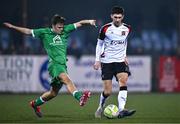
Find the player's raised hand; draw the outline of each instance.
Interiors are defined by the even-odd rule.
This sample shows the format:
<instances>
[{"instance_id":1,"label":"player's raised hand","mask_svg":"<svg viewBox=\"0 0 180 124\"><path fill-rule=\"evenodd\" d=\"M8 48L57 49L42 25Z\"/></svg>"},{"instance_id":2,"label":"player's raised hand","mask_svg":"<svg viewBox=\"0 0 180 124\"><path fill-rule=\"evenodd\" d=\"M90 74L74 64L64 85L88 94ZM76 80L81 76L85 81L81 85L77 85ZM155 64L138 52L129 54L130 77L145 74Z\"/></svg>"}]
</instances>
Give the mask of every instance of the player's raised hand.
<instances>
[{"instance_id":1,"label":"player's raised hand","mask_svg":"<svg viewBox=\"0 0 180 124\"><path fill-rule=\"evenodd\" d=\"M11 28L13 27L13 25L7 22L6 22L4 23L3 23L6 27Z\"/></svg>"},{"instance_id":2,"label":"player's raised hand","mask_svg":"<svg viewBox=\"0 0 180 124\"><path fill-rule=\"evenodd\" d=\"M96 24L96 20L89 20L90 25L97 27Z\"/></svg>"},{"instance_id":3,"label":"player's raised hand","mask_svg":"<svg viewBox=\"0 0 180 124\"><path fill-rule=\"evenodd\" d=\"M94 69L97 70L101 67L101 62L99 61L95 61L94 65L93 66Z\"/></svg>"}]
</instances>

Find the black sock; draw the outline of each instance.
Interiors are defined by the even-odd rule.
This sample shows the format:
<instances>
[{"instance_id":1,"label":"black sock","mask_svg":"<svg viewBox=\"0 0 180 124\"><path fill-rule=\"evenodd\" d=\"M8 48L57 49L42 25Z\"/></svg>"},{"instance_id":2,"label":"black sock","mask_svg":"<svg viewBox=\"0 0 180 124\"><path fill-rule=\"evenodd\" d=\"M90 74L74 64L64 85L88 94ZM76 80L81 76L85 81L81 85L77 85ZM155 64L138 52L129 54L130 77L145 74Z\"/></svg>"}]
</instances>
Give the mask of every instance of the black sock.
<instances>
[{"instance_id":1,"label":"black sock","mask_svg":"<svg viewBox=\"0 0 180 124\"><path fill-rule=\"evenodd\" d=\"M121 91L122 90L127 90L127 86L121 86L119 90Z\"/></svg>"}]
</instances>

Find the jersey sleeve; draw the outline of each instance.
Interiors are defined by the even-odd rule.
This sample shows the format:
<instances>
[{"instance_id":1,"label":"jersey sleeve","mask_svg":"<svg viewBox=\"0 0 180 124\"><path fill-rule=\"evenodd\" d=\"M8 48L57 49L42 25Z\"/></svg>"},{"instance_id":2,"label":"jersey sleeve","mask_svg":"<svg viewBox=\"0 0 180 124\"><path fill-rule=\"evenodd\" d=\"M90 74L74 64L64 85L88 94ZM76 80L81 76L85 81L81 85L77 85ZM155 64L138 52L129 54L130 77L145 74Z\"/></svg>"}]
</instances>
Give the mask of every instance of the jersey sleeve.
<instances>
[{"instance_id":1,"label":"jersey sleeve","mask_svg":"<svg viewBox=\"0 0 180 124\"><path fill-rule=\"evenodd\" d=\"M124 26L126 26L128 28L129 32L129 34L132 30L132 29L131 25L125 24L124 22Z\"/></svg>"},{"instance_id":2,"label":"jersey sleeve","mask_svg":"<svg viewBox=\"0 0 180 124\"><path fill-rule=\"evenodd\" d=\"M69 33L75 30L76 28L74 24L68 24L70 25L65 25L64 30L66 33Z\"/></svg>"},{"instance_id":3,"label":"jersey sleeve","mask_svg":"<svg viewBox=\"0 0 180 124\"><path fill-rule=\"evenodd\" d=\"M32 29L32 36L36 38L42 38L42 37L44 33L44 28L39 28L41 29Z\"/></svg>"},{"instance_id":4,"label":"jersey sleeve","mask_svg":"<svg viewBox=\"0 0 180 124\"><path fill-rule=\"evenodd\" d=\"M104 44L103 40L98 39L98 41L96 47L96 56L95 61L100 61L100 57L104 51Z\"/></svg>"},{"instance_id":5,"label":"jersey sleeve","mask_svg":"<svg viewBox=\"0 0 180 124\"><path fill-rule=\"evenodd\" d=\"M107 30L110 25L111 27L111 24L106 24L108 25L103 26L100 30L99 34L98 39L103 40L105 39L106 35L105 35Z\"/></svg>"}]
</instances>

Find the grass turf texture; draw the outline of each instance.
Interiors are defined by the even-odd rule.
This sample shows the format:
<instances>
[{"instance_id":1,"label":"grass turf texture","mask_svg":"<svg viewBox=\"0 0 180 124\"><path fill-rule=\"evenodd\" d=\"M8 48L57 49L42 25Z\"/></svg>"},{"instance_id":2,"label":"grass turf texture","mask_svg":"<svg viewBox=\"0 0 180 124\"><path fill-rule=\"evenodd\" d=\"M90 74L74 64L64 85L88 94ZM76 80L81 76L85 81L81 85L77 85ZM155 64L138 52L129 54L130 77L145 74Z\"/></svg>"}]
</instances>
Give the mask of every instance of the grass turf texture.
<instances>
[{"instance_id":1,"label":"grass turf texture","mask_svg":"<svg viewBox=\"0 0 180 124\"><path fill-rule=\"evenodd\" d=\"M128 97L127 108L132 108L138 111L131 117L120 119L108 119L105 117L98 119L94 118L94 113L98 105L99 98L99 94L92 94L92 95L88 103L84 107L80 107L78 102L69 94L60 94L54 99L48 102L42 106L43 118L37 118L32 110L29 105L29 101L38 97L40 95L28 94L23 95L21 94L0 94L0 123L45 123L103 123L180 123L180 94L153 94L149 93L145 94L134 94L130 93ZM117 104L117 97L114 93L108 100L106 105L111 104Z\"/></svg>"}]
</instances>

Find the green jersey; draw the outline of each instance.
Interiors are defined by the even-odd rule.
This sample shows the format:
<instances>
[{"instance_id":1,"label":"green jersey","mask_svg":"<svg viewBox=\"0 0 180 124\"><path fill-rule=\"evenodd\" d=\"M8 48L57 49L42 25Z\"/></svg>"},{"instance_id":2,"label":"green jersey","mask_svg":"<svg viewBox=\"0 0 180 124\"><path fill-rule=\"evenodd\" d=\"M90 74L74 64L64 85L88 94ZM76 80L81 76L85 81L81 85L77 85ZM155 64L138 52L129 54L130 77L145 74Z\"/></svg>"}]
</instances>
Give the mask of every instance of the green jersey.
<instances>
[{"instance_id":1,"label":"green jersey","mask_svg":"<svg viewBox=\"0 0 180 124\"><path fill-rule=\"evenodd\" d=\"M47 53L49 58L49 62L51 62L61 64L66 64L67 48L67 42L70 32L71 32L76 29L74 24L68 24L70 25L65 25L63 30L61 34L57 34L53 32L51 28L47 28L33 29L32 32L33 37L37 37L40 38L41 41L43 41L44 47Z\"/></svg>"}]
</instances>

